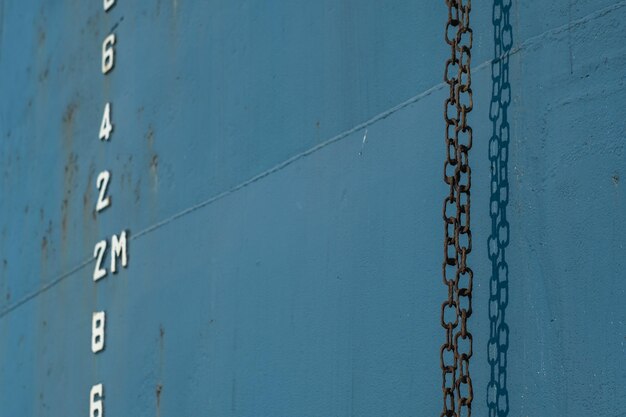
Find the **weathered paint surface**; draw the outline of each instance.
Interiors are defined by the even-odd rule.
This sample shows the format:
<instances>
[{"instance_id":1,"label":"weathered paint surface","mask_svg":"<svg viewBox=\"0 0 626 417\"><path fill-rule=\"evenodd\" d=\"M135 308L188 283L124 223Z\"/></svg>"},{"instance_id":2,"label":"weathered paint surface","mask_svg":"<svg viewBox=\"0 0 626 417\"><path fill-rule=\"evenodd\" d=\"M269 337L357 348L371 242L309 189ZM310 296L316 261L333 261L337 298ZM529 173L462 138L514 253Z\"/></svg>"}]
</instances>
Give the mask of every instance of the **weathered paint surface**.
<instances>
[{"instance_id":1,"label":"weathered paint surface","mask_svg":"<svg viewBox=\"0 0 626 417\"><path fill-rule=\"evenodd\" d=\"M443 65L447 51L442 36L446 13L443 2L407 1L124 1L105 14L99 1L0 2L0 417L87 415L89 387L104 382L106 416L240 416L244 417L439 416L441 401L438 350L444 335L437 318L446 291L439 276L442 255L443 143ZM522 416L622 416L626 407L625 304L626 167L625 140L626 0L504 0L474 3L473 216L475 289L473 318L475 415ZM129 268L93 284L91 256L95 242L124 228L131 230ZM112 207L94 217L96 175L106 168L112 172ZM91 313L107 310L106 350L96 356L90 351ZM100 72L101 42L113 29L117 36L115 70L105 77ZM112 101L114 130L111 142L103 144L96 138L105 101ZM494 63L494 45L511 53L504 69ZM504 37L494 34L494 13L510 24ZM490 153L501 158L492 184ZM490 328L490 306L501 324L497 332ZM505 385L497 398L488 398L488 388ZM493 252L506 256L493 262Z\"/></svg>"}]
</instances>

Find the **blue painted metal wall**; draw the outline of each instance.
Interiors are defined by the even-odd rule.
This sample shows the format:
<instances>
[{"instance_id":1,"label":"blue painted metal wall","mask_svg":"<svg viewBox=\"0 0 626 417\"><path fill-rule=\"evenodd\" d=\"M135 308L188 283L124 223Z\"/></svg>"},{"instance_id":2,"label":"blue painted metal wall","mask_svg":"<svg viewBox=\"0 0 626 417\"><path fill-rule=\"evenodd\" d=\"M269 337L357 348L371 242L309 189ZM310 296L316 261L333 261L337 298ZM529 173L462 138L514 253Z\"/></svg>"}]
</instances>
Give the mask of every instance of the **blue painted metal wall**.
<instances>
[{"instance_id":1,"label":"blue painted metal wall","mask_svg":"<svg viewBox=\"0 0 626 417\"><path fill-rule=\"evenodd\" d=\"M88 415L90 386L104 382L106 416L239 416L244 417L439 416L441 401L438 349L445 336L437 317L446 292L439 275L442 257L443 143L443 64L448 50L442 38L446 12L443 2L409 1L188 1L129 2L122 0L106 15L99 1L0 2L0 417ZM626 233L625 156L626 0L494 0L474 3L474 84L473 217L475 289L473 318L475 415L520 416L623 416L626 403L624 237ZM129 267L96 283L91 280L93 244L125 228L130 229ZM94 217L96 175L105 168L112 172L112 207ZM107 311L106 351L90 353L91 313L101 308ZM112 30L117 36L115 70L105 77L100 72L101 43ZM115 128L110 144L97 141L104 102L112 101Z\"/></svg>"}]
</instances>

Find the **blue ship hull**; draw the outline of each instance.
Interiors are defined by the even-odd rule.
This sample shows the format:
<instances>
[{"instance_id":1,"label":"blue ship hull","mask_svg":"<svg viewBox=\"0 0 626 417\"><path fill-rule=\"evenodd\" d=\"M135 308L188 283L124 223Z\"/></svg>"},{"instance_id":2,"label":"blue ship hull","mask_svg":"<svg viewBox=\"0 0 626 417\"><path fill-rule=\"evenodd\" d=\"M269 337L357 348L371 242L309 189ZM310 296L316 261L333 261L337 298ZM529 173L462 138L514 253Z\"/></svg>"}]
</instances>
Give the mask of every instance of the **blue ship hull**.
<instances>
[{"instance_id":1,"label":"blue ship hull","mask_svg":"<svg viewBox=\"0 0 626 417\"><path fill-rule=\"evenodd\" d=\"M100 407L105 416L348 417L439 416L442 408L439 350L445 336L438 315L447 293L441 279L445 150L443 106L448 90L441 77L449 50L443 39L447 11L443 1L168 1L144 2L119 0L106 12L101 1L0 2L0 416L90 416ZM624 238L626 233L625 136L626 0L494 1L473 3L473 89L472 210L474 293L472 317L474 416L618 416L626 406ZM93 313L106 312L103 339L95 342ZM106 103L110 103L110 118L103 124Z\"/></svg>"}]
</instances>

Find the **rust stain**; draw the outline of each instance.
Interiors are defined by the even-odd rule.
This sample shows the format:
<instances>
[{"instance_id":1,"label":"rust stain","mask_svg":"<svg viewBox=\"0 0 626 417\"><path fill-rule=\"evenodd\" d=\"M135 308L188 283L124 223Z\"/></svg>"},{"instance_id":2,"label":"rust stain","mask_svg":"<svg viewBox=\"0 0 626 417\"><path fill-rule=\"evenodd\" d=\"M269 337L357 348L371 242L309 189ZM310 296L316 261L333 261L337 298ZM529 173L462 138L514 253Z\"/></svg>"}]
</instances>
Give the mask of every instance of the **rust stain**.
<instances>
[{"instance_id":1,"label":"rust stain","mask_svg":"<svg viewBox=\"0 0 626 417\"><path fill-rule=\"evenodd\" d=\"M65 128L71 128L74 120L75 113L77 109L77 105L73 102L71 102L67 106L62 118L63 124Z\"/></svg>"},{"instance_id":2,"label":"rust stain","mask_svg":"<svg viewBox=\"0 0 626 417\"><path fill-rule=\"evenodd\" d=\"M87 247L94 244L92 242L96 239L96 235L98 228L98 219L96 215L95 205L97 192L95 177L96 175L96 168L94 163L92 162L89 167L88 176L82 198L82 234L83 244Z\"/></svg>"},{"instance_id":3,"label":"rust stain","mask_svg":"<svg viewBox=\"0 0 626 417\"><path fill-rule=\"evenodd\" d=\"M62 239L64 243L67 237L68 227L68 221L70 214L69 200L71 196L72 192L72 188L74 181L74 175L77 171L75 163L75 154L70 154L69 160L65 167L64 184L64 197L62 201L61 208L61 225Z\"/></svg>"},{"instance_id":4,"label":"rust stain","mask_svg":"<svg viewBox=\"0 0 626 417\"><path fill-rule=\"evenodd\" d=\"M74 124L78 107L74 101L68 104L62 117L63 135L63 147L66 154L66 160L64 168L63 189L63 196L61 210L62 241L64 246L66 242L68 229L69 208L69 203L71 199L76 180L76 175L78 171L78 156L72 151L73 145Z\"/></svg>"},{"instance_id":5,"label":"rust stain","mask_svg":"<svg viewBox=\"0 0 626 417\"><path fill-rule=\"evenodd\" d=\"M132 189L132 162L133 156L128 154L127 160L123 166L123 171L120 178L120 184L122 188L128 187L128 189Z\"/></svg>"},{"instance_id":6,"label":"rust stain","mask_svg":"<svg viewBox=\"0 0 626 417\"><path fill-rule=\"evenodd\" d=\"M95 167L92 163L90 166L88 178L85 190L83 194L83 219L85 224L89 224L92 220L96 221L96 214L95 209L92 203L93 195L93 188L95 188L95 184L93 179L95 172Z\"/></svg>"},{"instance_id":7,"label":"rust stain","mask_svg":"<svg viewBox=\"0 0 626 417\"><path fill-rule=\"evenodd\" d=\"M159 364L160 370L159 368L160 374L161 376L162 374L163 363L164 343L164 333L165 335L164 329L162 324L160 324L159 329L159 356L160 360Z\"/></svg>"},{"instance_id":8,"label":"rust stain","mask_svg":"<svg viewBox=\"0 0 626 417\"><path fill-rule=\"evenodd\" d=\"M158 166L158 155L154 154L151 159L150 164L150 169L153 176L156 176L157 172L156 173Z\"/></svg>"},{"instance_id":9,"label":"rust stain","mask_svg":"<svg viewBox=\"0 0 626 417\"><path fill-rule=\"evenodd\" d=\"M44 69L39 73L38 77L38 81L41 83L42 83L47 80L49 73L49 60L48 60Z\"/></svg>"},{"instance_id":10,"label":"rust stain","mask_svg":"<svg viewBox=\"0 0 626 417\"><path fill-rule=\"evenodd\" d=\"M171 0L171 12L170 14L172 31L175 32L173 33L177 32L178 27L179 5L179 0Z\"/></svg>"},{"instance_id":11,"label":"rust stain","mask_svg":"<svg viewBox=\"0 0 626 417\"><path fill-rule=\"evenodd\" d=\"M38 46L41 47L44 45L46 38L46 34L44 30L40 27L38 29L38 36L37 38L38 42Z\"/></svg>"},{"instance_id":12,"label":"rust stain","mask_svg":"<svg viewBox=\"0 0 626 417\"><path fill-rule=\"evenodd\" d=\"M162 384L158 383L156 387L156 405L157 411L156 413L157 417L161 416L160 415L160 399L163 387Z\"/></svg>"},{"instance_id":13,"label":"rust stain","mask_svg":"<svg viewBox=\"0 0 626 417\"><path fill-rule=\"evenodd\" d=\"M162 379L163 359L164 337L165 332L162 323L159 326L159 350L160 354L159 373L159 379ZM163 388L162 382L159 382L156 387L156 413L157 417L161 416L160 415L160 407L161 395Z\"/></svg>"},{"instance_id":14,"label":"rust stain","mask_svg":"<svg viewBox=\"0 0 626 417\"><path fill-rule=\"evenodd\" d=\"M47 268L46 268L49 252L50 247L51 249L52 233L52 221L48 221L48 226L44 232L44 236L42 237L41 246L41 263L42 279L46 274Z\"/></svg>"},{"instance_id":15,"label":"rust stain","mask_svg":"<svg viewBox=\"0 0 626 417\"><path fill-rule=\"evenodd\" d=\"M99 26L101 16L99 13L95 13L87 18L86 23L80 30L81 36L86 32L92 35L96 39L100 39L100 24Z\"/></svg>"},{"instance_id":16,"label":"rust stain","mask_svg":"<svg viewBox=\"0 0 626 417\"><path fill-rule=\"evenodd\" d=\"M149 167L150 176L152 184L152 188L155 192L158 187L158 170L159 158L157 154L154 150L154 139L155 133L152 125L149 125L148 130L145 135L150 156Z\"/></svg>"},{"instance_id":17,"label":"rust stain","mask_svg":"<svg viewBox=\"0 0 626 417\"><path fill-rule=\"evenodd\" d=\"M67 198L64 198L61 207L62 216L62 220L61 224L63 240L65 240L67 231L68 211L68 207L69 203Z\"/></svg>"},{"instance_id":18,"label":"rust stain","mask_svg":"<svg viewBox=\"0 0 626 417\"><path fill-rule=\"evenodd\" d=\"M141 179L137 180L134 190L135 202L135 203L139 203L140 199L140 195Z\"/></svg>"},{"instance_id":19,"label":"rust stain","mask_svg":"<svg viewBox=\"0 0 626 417\"><path fill-rule=\"evenodd\" d=\"M4 258L2 263L3 275L4 276L6 276L8 264L8 262L6 258ZM11 289L7 288L5 298L8 301L12 300L11 299L11 295L10 290Z\"/></svg>"},{"instance_id":20,"label":"rust stain","mask_svg":"<svg viewBox=\"0 0 626 417\"><path fill-rule=\"evenodd\" d=\"M152 149L154 144L154 130L151 124L148 127L147 133L146 131L145 137L147 141L149 149L153 150Z\"/></svg>"}]
</instances>

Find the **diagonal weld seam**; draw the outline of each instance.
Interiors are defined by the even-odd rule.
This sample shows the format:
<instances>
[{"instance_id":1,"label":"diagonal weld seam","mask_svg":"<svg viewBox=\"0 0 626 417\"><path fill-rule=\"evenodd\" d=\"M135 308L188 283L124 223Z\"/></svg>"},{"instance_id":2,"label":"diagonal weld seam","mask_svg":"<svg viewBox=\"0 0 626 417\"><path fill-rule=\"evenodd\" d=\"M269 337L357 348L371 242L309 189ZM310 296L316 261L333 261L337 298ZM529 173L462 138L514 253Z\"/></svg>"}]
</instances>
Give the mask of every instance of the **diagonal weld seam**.
<instances>
[{"instance_id":1,"label":"diagonal weld seam","mask_svg":"<svg viewBox=\"0 0 626 417\"><path fill-rule=\"evenodd\" d=\"M349 136L354 133L364 129L377 122L386 118L396 112L428 96L437 90L442 88L445 83L440 83L417 95L373 117L368 120L321 143L307 150L295 155L265 171L233 187L197 204L179 212L133 235L130 240L137 239L177 219L217 201L266 177L287 167L295 162L308 156L324 148Z\"/></svg>"},{"instance_id":2,"label":"diagonal weld seam","mask_svg":"<svg viewBox=\"0 0 626 417\"><path fill-rule=\"evenodd\" d=\"M414 103L440 89L444 87L444 83L440 83L409 99L373 117L368 120L321 143L305 151L295 155L267 170L229 189L179 212L144 229L131 235L129 240L133 241L160 228L173 221L222 199L233 193L250 185L270 175L283 169L297 161L310 155L326 147L347 137L352 134L369 126ZM94 259L90 258L71 270L59 276L49 283L29 294L0 312L0 319L4 316L34 298L38 295L50 289L91 263Z\"/></svg>"},{"instance_id":3,"label":"diagonal weld seam","mask_svg":"<svg viewBox=\"0 0 626 417\"><path fill-rule=\"evenodd\" d=\"M38 295L50 289L58 284L65 279L69 277L80 270L88 265L93 261L90 257L69 271L59 276L50 282L44 285L35 291L25 296L21 299L0 312L0 318L5 316L22 305L34 298Z\"/></svg>"},{"instance_id":4,"label":"diagonal weld seam","mask_svg":"<svg viewBox=\"0 0 626 417\"><path fill-rule=\"evenodd\" d=\"M429 96L434 92L445 87L447 83L441 82L389 109L307 150L295 155L267 170L229 189L179 212L146 228L135 234L131 235L130 240L135 240L156 230L184 216L220 200L266 177L287 167L295 162L312 154L359 131L364 129L375 123L388 117L398 111ZM626 5L626 0L623 0L610 6L600 9L585 16L527 39L516 47L499 57L485 61L475 68L474 72L481 71L492 63L505 57L514 55L530 46L537 43L547 36L555 35L572 28L604 16ZM52 288L91 263L93 259L89 258L77 266L34 291L0 312L0 319L38 295Z\"/></svg>"}]
</instances>

